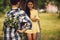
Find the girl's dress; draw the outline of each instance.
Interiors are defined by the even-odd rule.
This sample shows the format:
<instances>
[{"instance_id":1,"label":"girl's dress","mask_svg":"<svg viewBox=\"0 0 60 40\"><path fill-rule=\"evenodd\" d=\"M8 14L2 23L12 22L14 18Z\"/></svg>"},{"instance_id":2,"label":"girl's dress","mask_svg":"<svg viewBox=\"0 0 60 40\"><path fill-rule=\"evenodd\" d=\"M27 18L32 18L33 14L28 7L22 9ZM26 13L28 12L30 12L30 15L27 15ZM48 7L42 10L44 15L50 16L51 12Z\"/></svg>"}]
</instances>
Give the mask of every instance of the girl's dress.
<instances>
[{"instance_id":1,"label":"girl's dress","mask_svg":"<svg viewBox=\"0 0 60 40\"><path fill-rule=\"evenodd\" d=\"M30 18L33 18L36 17L38 20L34 22L32 21L32 27L31 30L27 30L26 33L37 33L37 39L40 40L40 39L38 39L38 34L40 34L40 23L37 22L39 21L38 12L37 10L33 9L30 11L31 15L30 15ZM40 36L40 35L39 35ZM40 37L39 38L40 38Z\"/></svg>"},{"instance_id":2,"label":"girl's dress","mask_svg":"<svg viewBox=\"0 0 60 40\"><path fill-rule=\"evenodd\" d=\"M25 28L27 29L31 29L32 25L31 21L28 16L27 16L23 10L20 10L20 8L16 9L12 9L8 12L7 13L5 17L4 23L3 26L4 38L4 40L22 40L21 37L20 37L18 32L17 31L17 30L21 30ZM26 27L22 25L24 25L25 22L27 24Z\"/></svg>"}]
</instances>

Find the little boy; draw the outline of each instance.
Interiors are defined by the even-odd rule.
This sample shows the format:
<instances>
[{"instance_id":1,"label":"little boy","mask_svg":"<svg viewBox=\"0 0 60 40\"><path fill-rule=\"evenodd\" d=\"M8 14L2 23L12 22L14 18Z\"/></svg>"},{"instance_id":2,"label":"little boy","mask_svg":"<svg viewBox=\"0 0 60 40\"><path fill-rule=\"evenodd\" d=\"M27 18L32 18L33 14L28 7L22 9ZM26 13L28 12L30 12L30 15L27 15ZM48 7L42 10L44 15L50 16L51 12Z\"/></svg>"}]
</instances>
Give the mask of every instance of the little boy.
<instances>
[{"instance_id":1,"label":"little boy","mask_svg":"<svg viewBox=\"0 0 60 40\"><path fill-rule=\"evenodd\" d=\"M31 29L32 23L31 25L31 20L29 18L25 13L24 11L19 8L20 4L20 0L10 0L11 7L10 11L9 11L6 13L4 23L3 28L4 36L4 40L21 40L21 36L20 38L19 33L23 33L24 32L28 29Z\"/></svg>"}]
</instances>

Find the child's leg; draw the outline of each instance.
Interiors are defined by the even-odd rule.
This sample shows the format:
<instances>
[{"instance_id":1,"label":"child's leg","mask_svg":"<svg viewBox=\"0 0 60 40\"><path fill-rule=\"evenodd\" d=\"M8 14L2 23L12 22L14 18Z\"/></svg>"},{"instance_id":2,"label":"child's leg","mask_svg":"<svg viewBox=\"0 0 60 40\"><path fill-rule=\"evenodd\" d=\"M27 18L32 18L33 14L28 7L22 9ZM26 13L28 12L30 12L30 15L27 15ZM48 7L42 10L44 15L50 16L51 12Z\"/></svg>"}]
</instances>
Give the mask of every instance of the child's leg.
<instances>
[{"instance_id":1,"label":"child's leg","mask_svg":"<svg viewBox=\"0 0 60 40\"><path fill-rule=\"evenodd\" d=\"M28 40L32 40L32 34L27 33Z\"/></svg>"},{"instance_id":2,"label":"child's leg","mask_svg":"<svg viewBox=\"0 0 60 40\"><path fill-rule=\"evenodd\" d=\"M35 32L33 35L33 40L37 40L37 34Z\"/></svg>"}]
</instances>

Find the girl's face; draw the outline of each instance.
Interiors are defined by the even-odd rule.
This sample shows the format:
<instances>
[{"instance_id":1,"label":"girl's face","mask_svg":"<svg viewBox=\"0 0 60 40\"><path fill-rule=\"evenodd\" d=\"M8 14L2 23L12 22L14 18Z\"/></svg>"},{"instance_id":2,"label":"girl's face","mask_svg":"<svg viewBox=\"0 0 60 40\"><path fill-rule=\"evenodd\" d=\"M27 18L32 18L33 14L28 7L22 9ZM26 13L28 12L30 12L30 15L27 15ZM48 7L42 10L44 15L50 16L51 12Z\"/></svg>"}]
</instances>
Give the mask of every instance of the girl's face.
<instances>
[{"instance_id":1,"label":"girl's face","mask_svg":"<svg viewBox=\"0 0 60 40\"><path fill-rule=\"evenodd\" d=\"M28 4L27 5L30 10L33 9L33 3L32 2L28 2Z\"/></svg>"}]
</instances>

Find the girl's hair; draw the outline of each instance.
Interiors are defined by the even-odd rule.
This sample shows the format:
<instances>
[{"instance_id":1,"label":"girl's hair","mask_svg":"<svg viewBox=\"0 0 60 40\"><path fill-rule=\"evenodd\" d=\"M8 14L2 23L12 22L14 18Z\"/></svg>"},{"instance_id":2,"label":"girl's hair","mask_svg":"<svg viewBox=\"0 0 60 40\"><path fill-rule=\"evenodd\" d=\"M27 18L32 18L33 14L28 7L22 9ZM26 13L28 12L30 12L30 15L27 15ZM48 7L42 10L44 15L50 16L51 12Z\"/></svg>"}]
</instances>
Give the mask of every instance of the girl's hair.
<instances>
[{"instance_id":1,"label":"girl's hair","mask_svg":"<svg viewBox=\"0 0 60 40\"><path fill-rule=\"evenodd\" d=\"M34 1L30 0L26 2L26 5L25 10L26 14L30 17L30 10L27 5L28 5L29 2L32 2L34 5Z\"/></svg>"}]
</instances>

